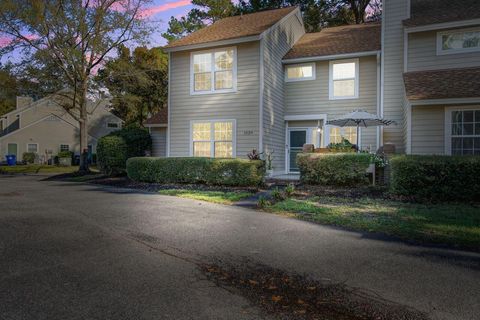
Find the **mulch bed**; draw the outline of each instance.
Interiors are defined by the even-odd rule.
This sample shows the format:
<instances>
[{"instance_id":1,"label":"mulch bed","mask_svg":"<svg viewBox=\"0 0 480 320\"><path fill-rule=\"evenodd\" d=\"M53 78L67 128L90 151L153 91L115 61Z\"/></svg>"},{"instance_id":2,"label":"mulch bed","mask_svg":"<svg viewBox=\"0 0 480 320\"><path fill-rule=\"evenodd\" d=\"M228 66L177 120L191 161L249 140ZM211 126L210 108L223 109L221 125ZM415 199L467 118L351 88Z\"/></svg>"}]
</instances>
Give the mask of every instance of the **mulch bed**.
<instances>
[{"instance_id":1,"label":"mulch bed","mask_svg":"<svg viewBox=\"0 0 480 320\"><path fill-rule=\"evenodd\" d=\"M247 263L242 265L202 264L200 268L207 278L223 288L234 288L234 293L238 293L245 297L253 304L258 306L281 319L313 319L358 320L418 320L429 319L425 314L360 291L348 288L342 284L327 284L316 281L304 276L287 273L281 270L262 265Z\"/></svg>"}]
</instances>

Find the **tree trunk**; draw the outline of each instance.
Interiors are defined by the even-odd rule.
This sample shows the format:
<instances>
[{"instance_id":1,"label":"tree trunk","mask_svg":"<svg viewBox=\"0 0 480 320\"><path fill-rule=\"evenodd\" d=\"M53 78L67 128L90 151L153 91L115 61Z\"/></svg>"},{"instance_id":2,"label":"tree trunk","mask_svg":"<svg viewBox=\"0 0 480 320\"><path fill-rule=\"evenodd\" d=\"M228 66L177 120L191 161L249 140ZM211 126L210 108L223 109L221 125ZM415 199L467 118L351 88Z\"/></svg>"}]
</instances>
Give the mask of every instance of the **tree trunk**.
<instances>
[{"instance_id":1,"label":"tree trunk","mask_svg":"<svg viewBox=\"0 0 480 320\"><path fill-rule=\"evenodd\" d=\"M80 160L79 173L85 173L89 172L88 157L88 134L87 130L88 126L87 97L87 82L85 81L82 85L81 89L80 108L80 117L79 121L80 131Z\"/></svg>"}]
</instances>

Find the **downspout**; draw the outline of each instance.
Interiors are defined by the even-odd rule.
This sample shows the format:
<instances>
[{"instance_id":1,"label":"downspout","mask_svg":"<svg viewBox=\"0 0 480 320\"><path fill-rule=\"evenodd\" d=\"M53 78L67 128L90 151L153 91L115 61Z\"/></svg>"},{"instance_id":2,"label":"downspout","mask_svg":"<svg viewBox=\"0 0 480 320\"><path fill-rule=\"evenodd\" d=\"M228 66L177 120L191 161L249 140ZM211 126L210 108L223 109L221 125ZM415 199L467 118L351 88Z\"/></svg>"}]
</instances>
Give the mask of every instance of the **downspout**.
<instances>
[{"instance_id":1,"label":"downspout","mask_svg":"<svg viewBox=\"0 0 480 320\"><path fill-rule=\"evenodd\" d=\"M381 106L381 76L381 54L377 52L377 115L382 118L381 113L382 115ZM376 128L377 133L376 134L376 144L377 150L380 148L381 144L381 128L380 126Z\"/></svg>"},{"instance_id":2,"label":"downspout","mask_svg":"<svg viewBox=\"0 0 480 320\"><path fill-rule=\"evenodd\" d=\"M263 133L264 135L263 129L264 107L264 73L265 75L264 66L264 41L263 36L260 42L260 72L259 79L260 83L259 104L259 145L258 150L259 148L259 153L263 153L264 149L263 142Z\"/></svg>"},{"instance_id":3,"label":"downspout","mask_svg":"<svg viewBox=\"0 0 480 320\"><path fill-rule=\"evenodd\" d=\"M170 122L171 116L172 107L171 102L171 56L172 56L170 51L168 54L168 83L167 104L167 153L166 151L167 157L170 157L170 140L171 120Z\"/></svg>"}]
</instances>

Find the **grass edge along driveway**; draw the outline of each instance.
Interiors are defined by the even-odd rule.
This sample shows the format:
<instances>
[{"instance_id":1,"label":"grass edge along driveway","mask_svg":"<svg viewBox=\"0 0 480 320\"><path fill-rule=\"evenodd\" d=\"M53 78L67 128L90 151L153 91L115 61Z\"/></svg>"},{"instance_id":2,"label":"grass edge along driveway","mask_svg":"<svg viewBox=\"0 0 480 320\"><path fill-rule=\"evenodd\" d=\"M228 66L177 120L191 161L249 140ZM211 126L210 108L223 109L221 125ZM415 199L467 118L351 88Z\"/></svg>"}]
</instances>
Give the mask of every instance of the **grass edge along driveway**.
<instances>
[{"instance_id":1,"label":"grass edge along driveway","mask_svg":"<svg viewBox=\"0 0 480 320\"><path fill-rule=\"evenodd\" d=\"M302 199L291 198L272 204L267 204L263 209L268 212L292 215L297 218L326 225L340 226L352 230L380 233L397 237L403 240L431 244L440 244L480 251L480 207L468 204L427 204L409 203L380 199L361 198L357 199L334 197L311 197Z\"/></svg>"},{"instance_id":2,"label":"grass edge along driveway","mask_svg":"<svg viewBox=\"0 0 480 320\"><path fill-rule=\"evenodd\" d=\"M231 205L239 201L254 195L254 192L244 191L220 191L198 190L174 189L166 189L164 190L159 190L158 193L162 195L174 196L210 202L220 204Z\"/></svg>"}]
</instances>

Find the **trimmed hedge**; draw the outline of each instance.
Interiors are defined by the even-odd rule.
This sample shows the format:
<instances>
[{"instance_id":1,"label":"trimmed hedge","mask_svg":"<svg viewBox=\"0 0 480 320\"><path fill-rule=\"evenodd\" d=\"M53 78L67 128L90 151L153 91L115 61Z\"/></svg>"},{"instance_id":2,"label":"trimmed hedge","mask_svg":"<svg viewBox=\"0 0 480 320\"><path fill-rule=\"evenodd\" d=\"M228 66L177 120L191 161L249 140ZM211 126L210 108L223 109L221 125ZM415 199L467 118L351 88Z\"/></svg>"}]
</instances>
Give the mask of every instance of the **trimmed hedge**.
<instances>
[{"instance_id":1,"label":"trimmed hedge","mask_svg":"<svg viewBox=\"0 0 480 320\"><path fill-rule=\"evenodd\" d=\"M152 140L148 130L142 128L134 127L126 127L124 128L113 132L108 135L111 136L115 136L123 138L127 146L127 152L126 156L128 160L128 158L137 157L141 157L145 156L145 151L152 151Z\"/></svg>"},{"instance_id":2,"label":"trimmed hedge","mask_svg":"<svg viewBox=\"0 0 480 320\"><path fill-rule=\"evenodd\" d=\"M111 135L102 137L98 141L97 148L98 166L100 170L104 173L108 175L114 175L123 173L125 169L125 165L127 158L127 145L123 138L116 136L109 136Z\"/></svg>"},{"instance_id":3,"label":"trimmed hedge","mask_svg":"<svg viewBox=\"0 0 480 320\"><path fill-rule=\"evenodd\" d=\"M470 156L397 156L390 160L391 168L391 190L394 194L407 197L419 201L467 201L480 199L480 157Z\"/></svg>"},{"instance_id":4,"label":"trimmed hedge","mask_svg":"<svg viewBox=\"0 0 480 320\"><path fill-rule=\"evenodd\" d=\"M221 159L199 158L130 158L127 162L127 173L129 178L135 181L141 182L160 183L203 184L233 186L257 186L262 183L265 175L265 169L262 161L255 161L239 159Z\"/></svg>"},{"instance_id":5,"label":"trimmed hedge","mask_svg":"<svg viewBox=\"0 0 480 320\"><path fill-rule=\"evenodd\" d=\"M135 127L127 127L113 132L108 135L101 138L97 146L96 162L97 162L102 172L109 175L114 175L124 173L126 168L126 160L133 157L141 157L145 156L146 151L150 151L152 147L152 138L147 130ZM104 141L100 143L103 139Z\"/></svg>"},{"instance_id":6,"label":"trimmed hedge","mask_svg":"<svg viewBox=\"0 0 480 320\"><path fill-rule=\"evenodd\" d=\"M297 164L299 168L302 182L309 184L336 186L353 186L357 185L368 184L369 180L366 171L371 161L370 154L345 153L327 154L306 153L297 155Z\"/></svg>"}]
</instances>

